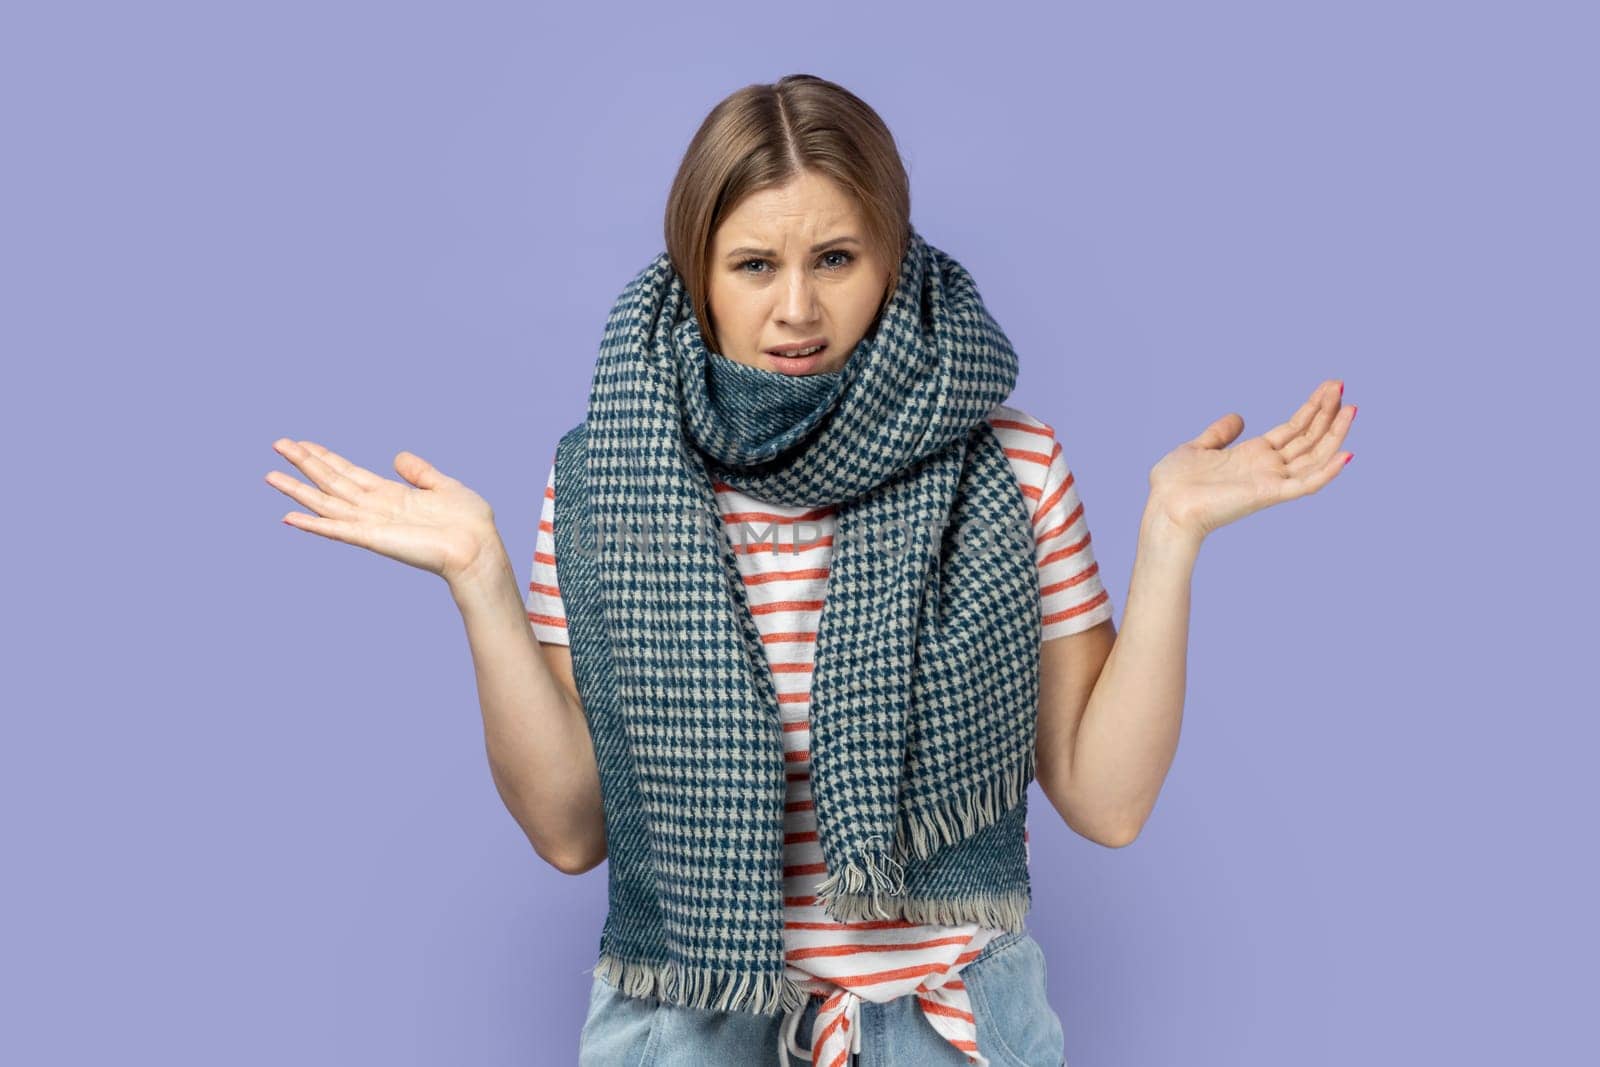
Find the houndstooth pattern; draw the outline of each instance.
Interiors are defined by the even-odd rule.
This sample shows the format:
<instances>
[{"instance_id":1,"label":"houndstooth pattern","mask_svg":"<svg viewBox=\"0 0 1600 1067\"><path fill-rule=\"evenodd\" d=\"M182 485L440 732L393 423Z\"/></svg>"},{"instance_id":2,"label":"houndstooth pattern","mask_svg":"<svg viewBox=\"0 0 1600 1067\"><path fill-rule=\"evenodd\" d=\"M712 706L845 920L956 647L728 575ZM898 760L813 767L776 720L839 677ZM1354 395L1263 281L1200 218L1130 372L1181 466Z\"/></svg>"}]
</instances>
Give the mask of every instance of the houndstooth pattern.
<instances>
[{"instance_id":1,"label":"houndstooth pattern","mask_svg":"<svg viewBox=\"0 0 1600 1067\"><path fill-rule=\"evenodd\" d=\"M564 436L557 452L558 506L579 511L556 524L575 673L602 769L612 894L601 964L628 991L698 1006L775 1012L804 996L782 978L782 836L785 771L776 692L727 536L715 519L714 478L773 503L837 506L835 549L816 641L811 700L812 779L819 837L829 874L817 891L835 918L949 915L949 919L1018 925L1028 894L1016 815L1033 772L1040 604L1025 501L985 415L1012 392L1018 360L966 270L912 231L891 301L837 378L794 379L795 404L774 417L708 393L708 352L681 280L664 252L636 276L615 303L602 338L585 422ZM644 539L596 524L595 516L619 517ZM671 531L672 558L663 566L661 535Z\"/></svg>"}]
</instances>

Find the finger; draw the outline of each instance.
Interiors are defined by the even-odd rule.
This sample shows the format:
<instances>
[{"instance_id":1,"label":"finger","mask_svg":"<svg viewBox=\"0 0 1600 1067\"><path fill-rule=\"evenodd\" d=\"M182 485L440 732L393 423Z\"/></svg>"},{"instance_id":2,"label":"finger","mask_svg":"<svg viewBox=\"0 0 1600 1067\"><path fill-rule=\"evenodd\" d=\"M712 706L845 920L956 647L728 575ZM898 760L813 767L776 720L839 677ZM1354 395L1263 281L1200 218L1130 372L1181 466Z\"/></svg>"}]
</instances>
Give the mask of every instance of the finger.
<instances>
[{"instance_id":1,"label":"finger","mask_svg":"<svg viewBox=\"0 0 1600 1067\"><path fill-rule=\"evenodd\" d=\"M1193 443L1208 449L1219 449L1225 447L1237 438L1244 428L1244 419L1236 413L1229 413L1219 418L1209 425L1200 435L1193 439Z\"/></svg>"},{"instance_id":2,"label":"finger","mask_svg":"<svg viewBox=\"0 0 1600 1067\"><path fill-rule=\"evenodd\" d=\"M354 463L337 453L316 442L301 440L300 444L314 453L325 463L363 489L369 491L378 487L388 480Z\"/></svg>"},{"instance_id":3,"label":"finger","mask_svg":"<svg viewBox=\"0 0 1600 1067\"><path fill-rule=\"evenodd\" d=\"M1292 477L1303 476L1318 468L1343 446L1356 412L1357 405L1342 406L1331 425L1312 448L1288 463L1287 470Z\"/></svg>"},{"instance_id":4,"label":"finger","mask_svg":"<svg viewBox=\"0 0 1600 1067\"><path fill-rule=\"evenodd\" d=\"M454 480L413 452L403 450L396 455L394 462L395 469L412 484L423 489L437 489Z\"/></svg>"},{"instance_id":5,"label":"finger","mask_svg":"<svg viewBox=\"0 0 1600 1067\"><path fill-rule=\"evenodd\" d=\"M354 519L358 510L351 504L321 491L275 469L267 473L265 481L303 506L321 515L342 519Z\"/></svg>"},{"instance_id":6,"label":"finger","mask_svg":"<svg viewBox=\"0 0 1600 1067\"><path fill-rule=\"evenodd\" d=\"M1303 476L1293 477L1284 480L1281 499L1292 499L1318 491L1335 477L1344 469L1353 453L1340 450L1319 465L1312 468Z\"/></svg>"},{"instance_id":7,"label":"finger","mask_svg":"<svg viewBox=\"0 0 1600 1067\"><path fill-rule=\"evenodd\" d=\"M360 528L358 524L339 519L323 517L292 511L284 515L283 520L286 524L315 533L330 539L366 548L360 539Z\"/></svg>"},{"instance_id":8,"label":"finger","mask_svg":"<svg viewBox=\"0 0 1600 1067\"><path fill-rule=\"evenodd\" d=\"M361 487L326 463L304 443L282 438L274 442L274 448L321 489L339 498L353 502L363 491Z\"/></svg>"},{"instance_id":9,"label":"finger","mask_svg":"<svg viewBox=\"0 0 1600 1067\"><path fill-rule=\"evenodd\" d=\"M1315 449L1326 433L1340 410L1340 393L1337 381L1329 381L1319 387L1319 401L1308 424L1284 445L1280 450L1286 462L1292 462Z\"/></svg>"},{"instance_id":10,"label":"finger","mask_svg":"<svg viewBox=\"0 0 1600 1067\"><path fill-rule=\"evenodd\" d=\"M1337 388L1336 380L1330 380L1320 384L1288 420L1274 427L1261 436L1273 447L1280 450L1308 428L1321 408L1331 383Z\"/></svg>"}]
</instances>

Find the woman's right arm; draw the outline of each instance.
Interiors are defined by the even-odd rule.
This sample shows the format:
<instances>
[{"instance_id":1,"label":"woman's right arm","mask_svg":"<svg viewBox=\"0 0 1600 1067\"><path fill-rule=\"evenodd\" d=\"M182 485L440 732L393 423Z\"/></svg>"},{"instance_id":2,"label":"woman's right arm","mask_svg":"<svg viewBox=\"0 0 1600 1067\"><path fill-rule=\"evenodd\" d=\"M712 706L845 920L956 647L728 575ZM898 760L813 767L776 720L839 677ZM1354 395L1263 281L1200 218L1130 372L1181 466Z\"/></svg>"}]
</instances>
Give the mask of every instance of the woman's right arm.
<instances>
[{"instance_id":1,"label":"woman's right arm","mask_svg":"<svg viewBox=\"0 0 1600 1067\"><path fill-rule=\"evenodd\" d=\"M478 573L463 574L451 582L451 593L461 613L473 659L491 774L502 799L540 857L567 874L580 874L598 865L606 856L605 828L597 762L587 723L573 680L569 649L559 645L541 645L532 633L518 580L502 545Z\"/></svg>"},{"instance_id":2,"label":"woman's right arm","mask_svg":"<svg viewBox=\"0 0 1600 1067\"><path fill-rule=\"evenodd\" d=\"M401 451L393 463L406 482L381 477L315 442L279 438L272 447L310 479L308 485L278 471L268 472L265 481L306 508L283 516L288 525L384 555L445 578L463 618L474 663L491 773L502 799L540 857L565 873L582 873L606 858L604 819L597 763L566 648L540 651L491 508L482 497L415 454Z\"/></svg>"}]
</instances>

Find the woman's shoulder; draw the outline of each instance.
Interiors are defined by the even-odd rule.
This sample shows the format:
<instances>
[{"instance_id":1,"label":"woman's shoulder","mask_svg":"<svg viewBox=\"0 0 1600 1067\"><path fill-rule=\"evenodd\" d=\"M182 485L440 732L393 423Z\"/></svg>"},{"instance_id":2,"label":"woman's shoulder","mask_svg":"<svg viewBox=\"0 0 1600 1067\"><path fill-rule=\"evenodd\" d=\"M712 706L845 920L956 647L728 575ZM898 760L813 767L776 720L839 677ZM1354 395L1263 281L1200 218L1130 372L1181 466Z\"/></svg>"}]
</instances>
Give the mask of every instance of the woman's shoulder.
<instances>
[{"instance_id":1,"label":"woman's shoulder","mask_svg":"<svg viewBox=\"0 0 1600 1067\"><path fill-rule=\"evenodd\" d=\"M1011 464L1012 469L1025 494L1034 501L1042 500L1046 487L1053 481L1059 481L1064 473L1060 446L1053 426L1020 408L1009 404L997 404L990 412L987 419Z\"/></svg>"},{"instance_id":2,"label":"woman's shoulder","mask_svg":"<svg viewBox=\"0 0 1600 1067\"><path fill-rule=\"evenodd\" d=\"M1047 468L1060 449L1054 427L1019 407L1008 404L997 404L986 418L1008 455L1015 460L1019 458L1040 462Z\"/></svg>"},{"instance_id":3,"label":"woman's shoulder","mask_svg":"<svg viewBox=\"0 0 1600 1067\"><path fill-rule=\"evenodd\" d=\"M1054 439L1054 428L1042 420L1020 408L1006 403L1001 403L994 406L987 415L987 420L1003 438L1008 434L1014 436L1019 434L1031 436L1038 439Z\"/></svg>"}]
</instances>

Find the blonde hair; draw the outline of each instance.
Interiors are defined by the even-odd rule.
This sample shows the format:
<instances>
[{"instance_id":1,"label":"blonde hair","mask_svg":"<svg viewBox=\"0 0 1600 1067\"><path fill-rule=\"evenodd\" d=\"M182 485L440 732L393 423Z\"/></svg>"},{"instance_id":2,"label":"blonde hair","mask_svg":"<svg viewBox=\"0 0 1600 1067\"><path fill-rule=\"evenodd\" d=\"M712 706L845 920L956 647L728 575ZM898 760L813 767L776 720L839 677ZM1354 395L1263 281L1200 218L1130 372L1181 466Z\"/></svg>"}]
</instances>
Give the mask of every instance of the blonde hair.
<instances>
[{"instance_id":1,"label":"blonde hair","mask_svg":"<svg viewBox=\"0 0 1600 1067\"><path fill-rule=\"evenodd\" d=\"M785 184L806 170L831 178L858 201L867 231L864 239L891 270L879 312L894 290L910 230L910 182L892 135L876 111L842 86L809 74L790 74L771 84L751 84L720 101L705 118L685 152L667 198L664 226L665 245L674 267L683 279L707 345L718 351L707 308L712 237L723 219L750 193Z\"/></svg>"}]
</instances>

